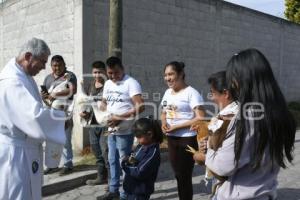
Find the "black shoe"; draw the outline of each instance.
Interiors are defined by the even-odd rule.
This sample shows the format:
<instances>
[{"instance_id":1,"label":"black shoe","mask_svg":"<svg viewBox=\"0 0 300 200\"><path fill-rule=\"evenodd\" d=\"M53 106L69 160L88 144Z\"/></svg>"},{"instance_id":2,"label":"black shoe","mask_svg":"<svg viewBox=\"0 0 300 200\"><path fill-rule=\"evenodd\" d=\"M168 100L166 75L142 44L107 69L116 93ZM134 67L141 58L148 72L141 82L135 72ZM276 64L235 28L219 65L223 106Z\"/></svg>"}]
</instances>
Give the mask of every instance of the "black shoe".
<instances>
[{"instance_id":1,"label":"black shoe","mask_svg":"<svg viewBox=\"0 0 300 200\"><path fill-rule=\"evenodd\" d=\"M44 170L44 175L51 174L56 172L60 170L59 169L58 167L54 168L46 168L46 170Z\"/></svg>"},{"instance_id":2,"label":"black shoe","mask_svg":"<svg viewBox=\"0 0 300 200\"><path fill-rule=\"evenodd\" d=\"M99 197L97 197L97 200L119 200L119 195L120 197L119 193L115 193L109 192Z\"/></svg>"},{"instance_id":3,"label":"black shoe","mask_svg":"<svg viewBox=\"0 0 300 200\"><path fill-rule=\"evenodd\" d=\"M73 168L67 167L63 167L59 173L60 176L66 175L72 173L73 172Z\"/></svg>"}]
</instances>

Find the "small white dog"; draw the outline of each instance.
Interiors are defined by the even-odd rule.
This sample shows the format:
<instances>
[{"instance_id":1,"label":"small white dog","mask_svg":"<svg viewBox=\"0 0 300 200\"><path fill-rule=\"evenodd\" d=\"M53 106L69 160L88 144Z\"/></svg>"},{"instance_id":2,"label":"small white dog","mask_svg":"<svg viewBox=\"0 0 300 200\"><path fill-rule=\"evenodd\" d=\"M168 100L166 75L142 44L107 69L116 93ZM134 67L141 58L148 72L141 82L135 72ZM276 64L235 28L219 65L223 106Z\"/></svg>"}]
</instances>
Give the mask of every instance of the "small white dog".
<instances>
[{"instance_id":1,"label":"small white dog","mask_svg":"<svg viewBox=\"0 0 300 200\"><path fill-rule=\"evenodd\" d=\"M86 112L91 113L89 112L93 111L95 118L98 123L98 125L102 127L107 127L108 125L108 121L112 118L113 114L107 111L103 111L99 108L100 106L95 102L93 97L92 96L88 96L84 91L83 87L83 82L81 82L80 85L80 92L77 97L76 100L76 104L80 107L79 110L82 114L82 112ZM134 120L130 119L131 120L124 120L119 124L115 127L108 127L108 132L114 132L118 131L127 130L131 128L133 124ZM89 125L91 123L92 115L88 120L81 118L80 119L81 125L85 126Z\"/></svg>"},{"instance_id":2,"label":"small white dog","mask_svg":"<svg viewBox=\"0 0 300 200\"><path fill-rule=\"evenodd\" d=\"M70 80L70 75L69 73L65 73L63 77L63 81L56 85L51 85L48 91L50 95L53 94L60 92L68 88L68 84ZM49 102L49 104L52 108L66 111L68 107L71 103L71 101L67 99L71 96L66 96L68 97L60 97L56 99L52 102Z\"/></svg>"}]
</instances>

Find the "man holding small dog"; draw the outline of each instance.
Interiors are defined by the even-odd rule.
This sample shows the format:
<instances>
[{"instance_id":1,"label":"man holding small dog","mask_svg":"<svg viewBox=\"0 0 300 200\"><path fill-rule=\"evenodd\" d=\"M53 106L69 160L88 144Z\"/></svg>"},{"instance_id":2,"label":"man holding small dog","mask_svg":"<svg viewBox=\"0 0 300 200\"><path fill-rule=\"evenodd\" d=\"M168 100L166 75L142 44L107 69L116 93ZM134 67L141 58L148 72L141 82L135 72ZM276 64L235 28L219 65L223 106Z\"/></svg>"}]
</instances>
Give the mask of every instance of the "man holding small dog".
<instances>
[{"instance_id":1,"label":"man holding small dog","mask_svg":"<svg viewBox=\"0 0 300 200\"><path fill-rule=\"evenodd\" d=\"M51 62L52 73L47 76L44 80L44 85L48 91L50 87L54 87L58 85L63 81L65 81L64 76L67 72L69 74L70 78L65 90L54 93L49 94L43 91L42 92L42 97L44 101L48 99L51 103L56 99L63 99L68 98L69 100L73 100L73 96L77 91L77 79L74 73L71 72L66 69L66 65L64 60L61 55L56 55L52 57ZM72 172L73 168L73 161L72 163L73 156L71 139L73 124L72 116L69 116L65 123L65 132L67 140L64 146L63 152L64 166L59 175L64 175ZM44 173L49 174L58 171L58 166L53 168L47 168ZM66 105L61 105L64 106Z\"/></svg>"},{"instance_id":2,"label":"man holding small dog","mask_svg":"<svg viewBox=\"0 0 300 200\"><path fill-rule=\"evenodd\" d=\"M124 121L129 119L140 113L144 110L143 101L141 94L142 93L140 84L133 78L126 74L125 74L123 65L120 59L114 56L107 59L106 63L107 65L107 73L109 80L105 82L103 93L102 108L113 114L112 118L109 120L108 127L114 128ZM129 155L133 144L133 135L131 131L131 127L129 127L125 130L117 130L108 136L108 146L109 152L108 156L110 168L110 174L111 174L109 186L109 192L102 196L97 198L101 200L112 200L120 197L120 199L127 199L126 194L124 193L119 194L120 180L120 160L124 156Z\"/></svg>"}]
</instances>

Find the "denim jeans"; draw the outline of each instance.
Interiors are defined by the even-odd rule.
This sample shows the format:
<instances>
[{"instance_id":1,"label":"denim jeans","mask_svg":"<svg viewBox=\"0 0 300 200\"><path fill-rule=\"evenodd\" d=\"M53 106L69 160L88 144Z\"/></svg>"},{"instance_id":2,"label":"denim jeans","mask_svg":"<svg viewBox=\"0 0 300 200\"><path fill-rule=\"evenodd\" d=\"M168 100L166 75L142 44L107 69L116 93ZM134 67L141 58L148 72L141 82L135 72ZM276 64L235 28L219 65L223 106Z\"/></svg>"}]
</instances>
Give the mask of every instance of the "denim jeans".
<instances>
[{"instance_id":1,"label":"denim jeans","mask_svg":"<svg viewBox=\"0 0 300 200\"><path fill-rule=\"evenodd\" d=\"M128 195L127 196L127 200L149 200L150 199L150 195L138 195L130 194Z\"/></svg>"},{"instance_id":2,"label":"denim jeans","mask_svg":"<svg viewBox=\"0 0 300 200\"><path fill-rule=\"evenodd\" d=\"M134 135L131 134L127 135L109 135L108 138L108 145L109 151L108 156L110 168L111 178L110 177L109 191L112 192L117 193L119 192L120 182L120 174L121 168L120 164L121 162L121 158L126 155L128 156L131 153L133 141L133 136ZM124 197L125 194L121 192L121 197Z\"/></svg>"},{"instance_id":3,"label":"denim jeans","mask_svg":"<svg viewBox=\"0 0 300 200\"><path fill-rule=\"evenodd\" d=\"M66 142L63 149L63 155L64 167L71 168L73 167L73 161L72 163L73 158L72 143L72 136L73 120L71 119L66 121L66 126L65 130L66 138Z\"/></svg>"},{"instance_id":4,"label":"denim jeans","mask_svg":"<svg viewBox=\"0 0 300 200\"><path fill-rule=\"evenodd\" d=\"M108 175L107 173L108 161L108 153L107 136L106 136L103 134L104 130L104 128L98 127L91 127L89 130L89 138L92 151L96 159L96 163L99 177L102 179L106 179Z\"/></svg>"}]
</instances>

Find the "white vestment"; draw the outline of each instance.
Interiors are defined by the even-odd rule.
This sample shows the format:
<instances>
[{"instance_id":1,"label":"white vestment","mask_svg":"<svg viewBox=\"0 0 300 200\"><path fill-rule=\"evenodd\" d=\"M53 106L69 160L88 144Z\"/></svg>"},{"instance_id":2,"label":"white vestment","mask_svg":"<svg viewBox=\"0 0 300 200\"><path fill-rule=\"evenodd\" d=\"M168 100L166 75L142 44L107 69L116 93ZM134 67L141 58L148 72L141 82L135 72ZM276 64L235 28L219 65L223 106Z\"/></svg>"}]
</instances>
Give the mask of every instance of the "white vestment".
<instances>
[{"instance_id":1,"label":"white vestment","mask_svg":"<svg viewBox=\"0 0 300 200\"><path fill-rule=\"evenodd\" d=\"M46 140L61 144L65 144L64 124L65 120L57 120L57 118L62 119L65 115L63 111L51 110L43 107L42 100L37 86L33 78L25 73L21 67L16 63L16 59L11 59L0 73L0 109L1 107L0 117L0 200L42 200L41 193L43 168L42 151L42 142Z\"/></svg>"}]
</instances>

